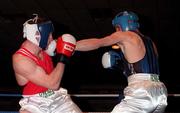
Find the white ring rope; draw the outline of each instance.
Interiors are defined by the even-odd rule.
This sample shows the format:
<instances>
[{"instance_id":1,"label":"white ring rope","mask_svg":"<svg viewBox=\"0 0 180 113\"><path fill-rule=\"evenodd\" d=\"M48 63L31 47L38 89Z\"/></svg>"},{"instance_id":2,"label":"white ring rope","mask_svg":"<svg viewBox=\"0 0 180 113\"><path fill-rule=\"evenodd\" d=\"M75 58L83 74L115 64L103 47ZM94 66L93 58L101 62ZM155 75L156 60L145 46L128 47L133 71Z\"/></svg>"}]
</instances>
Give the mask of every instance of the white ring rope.
<instances>
[{"instance_id":1,"label":"white ring rope","mask_svg":"<svg viewBox=\"0 0 180 113\"><path fill-rule=\"evenodd\" d=\"M119 97L119 94L69 94L73 97ZM0 94L0 97L22 97L22 95L20 94L9 94L5 93L7 94L3 93L5 94ZM180 97L180 94L168 94L168 96L173 97Z\"/></svg>"}]
</instances>

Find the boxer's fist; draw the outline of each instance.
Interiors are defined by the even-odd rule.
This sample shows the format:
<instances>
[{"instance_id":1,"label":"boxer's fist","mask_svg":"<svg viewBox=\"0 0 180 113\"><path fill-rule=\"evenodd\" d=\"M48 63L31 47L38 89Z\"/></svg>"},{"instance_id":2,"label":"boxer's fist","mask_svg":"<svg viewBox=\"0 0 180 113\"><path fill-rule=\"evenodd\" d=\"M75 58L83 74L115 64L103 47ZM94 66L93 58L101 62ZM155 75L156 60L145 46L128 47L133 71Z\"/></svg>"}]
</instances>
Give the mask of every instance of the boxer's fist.
<instances>
[{"instance_id":1,"label":"boxer's fist","mask_svg":"<svg viewBox=\"0 0 180 113\"><path fill-rule=\"evenodd\" d=\"M119 67L122 59L122 53L121 52L109 51L107 52L105 52L102 57L102 64L104 68L109 69L117 69L121 67Z\"/></svg>"},{"instance_id":2,"label":"boxer's fist","mask_svg":"<svg viewBox=\"0 0 180 113\"><path fill-rule=\"evenodd\" d=\"M75 49L76 44L76 40L75 37L69 34L63 34L62 36L58 37L56 47L56 53L58 57L58 61L60 62L67 63L72 55Z\"/></svg>"}]
</instances>

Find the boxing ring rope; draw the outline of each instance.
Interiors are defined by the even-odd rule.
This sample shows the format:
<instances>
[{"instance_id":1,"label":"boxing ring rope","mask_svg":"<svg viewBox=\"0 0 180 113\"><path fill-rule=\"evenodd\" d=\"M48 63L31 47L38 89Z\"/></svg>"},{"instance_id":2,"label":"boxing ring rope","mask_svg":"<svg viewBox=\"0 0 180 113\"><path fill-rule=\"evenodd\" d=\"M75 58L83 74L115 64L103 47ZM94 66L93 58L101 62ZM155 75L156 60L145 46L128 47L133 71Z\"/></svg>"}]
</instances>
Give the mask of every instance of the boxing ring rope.
<instances>
[{"instance_id":1,"label":"boxing ring rope","mask_svg":"<svg viewBox=\"0 0 180 113\"><path fill-rule=\"evenodd\" d=\"M20 112L14 111L0 111L0 113L18 113ZM85 113L111 113L109 112L82 112Z\"/></svg>"},{"instance_id":2,"label":"boxing ring rope","mask_svg":"<svg viewBox=\"0 0 180 113\"><path fill-rule=\"evenodd\" d=\"M20 113L17 111L0 111L0 113ZM109 112L82 112L85 113L111 113Z\"/></svg>"},{"instance_id":3,"label":"boxing ring rope","mask_svg":"<svg viewBox=\"0 0 180 113\"><path fill-rule=\"evenodd\" d=\"M71 94L71 97L83 97L81 98L86 97L117 97L120 95L118 94ZM0 93L0 97L18 97L19 98L23 96L20 94L12 94L4 93ZM0 111L0 113L18 113L18 111ZM85 113L111 113L109 112L82 112Z\"/></svg>"},{"instance_id":4,"label":"boxing ring rope","mask_svg":"<svg viewBox=\"0 0 180 113\"><path fill-rule=\"evenodd\" d=\"M119 96L119 94L71 94L70 93L71 97L84 98L102 98L104 97L107 98L105 97L110 98L118 98ZM20 94L14 94L2 93L4 94L0 93L0 97L18 97L19 98L23 96ZM180 94L168 94L168 97L180 97ZM0 113L18 113L18 111L0 111ZM86 113L111 113L109 112L83 112Z\"/></svg>"},{"instance_id":5,"label":"boxing ring rope","mask_svg":"<svg viewBox=\"0 0 180 113\"><path fill-rule=\"evenodd\" d=\"M119 94L69 94L73 97L119 97ZM3 93L5 94L0 94L0 97L22 97L22 95L20 94L9 94L5 93L7 94ZM168 94L168 96L173 97L180 97L180 94Z\"/></svg>"}]
</instances>

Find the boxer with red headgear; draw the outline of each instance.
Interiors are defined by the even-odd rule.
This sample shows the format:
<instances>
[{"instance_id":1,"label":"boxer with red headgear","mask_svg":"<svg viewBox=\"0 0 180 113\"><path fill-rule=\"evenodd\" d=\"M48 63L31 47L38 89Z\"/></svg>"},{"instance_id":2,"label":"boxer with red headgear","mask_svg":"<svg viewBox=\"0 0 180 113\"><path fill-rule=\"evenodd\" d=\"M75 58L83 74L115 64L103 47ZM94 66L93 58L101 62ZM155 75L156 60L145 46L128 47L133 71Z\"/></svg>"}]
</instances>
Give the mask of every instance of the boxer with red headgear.
<instances>
[{"instance_id":1,"label":"boxer with red headgear","mask_svg":"<svg viewBox=\"0 0 180 113\"><path fill-rule=\"evenodd\" d=\"M19 103L21 107L19 113L82 113L78 106L73 102L68 94L66 89L60 87L61 80L63 75L66 62L62 60L68 53L68 58L71 58L74 48L71 48L71 51L63 51L66 48L63 46L56 46L56 42L53 38L52 34L54 30L53 25L51 21L40 18L36 15L36 17L25 22L23 32L24 32L24 36L27 40L24 41L19 49L14 53L12 58L14 71L16 78L18 84L23 87L22 98ZM50 56L55 55L54 50L56 49L59 51L56 51L59 59L60 59L54 68L52 60ZM73 37L67 38L65 35L66 40L65 42L71 45L75 46L75 38ZM57 45L61 45L65 40L57 41ZM73 42L70 40L74 40Z\"/></svg>"}]
</instances>

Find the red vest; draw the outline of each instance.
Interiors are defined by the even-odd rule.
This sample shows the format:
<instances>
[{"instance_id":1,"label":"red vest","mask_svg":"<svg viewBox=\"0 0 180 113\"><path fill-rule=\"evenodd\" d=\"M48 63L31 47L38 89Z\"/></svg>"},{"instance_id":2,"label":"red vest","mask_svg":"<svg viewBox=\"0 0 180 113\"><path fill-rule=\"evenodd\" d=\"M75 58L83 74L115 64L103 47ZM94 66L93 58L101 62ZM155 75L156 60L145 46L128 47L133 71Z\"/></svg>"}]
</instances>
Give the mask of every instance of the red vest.
<instances>
[{"instance_id":1,"label":"red vest","mask_svg":"<svg viewBox=\"0 0 180 113\"><path fill-rule=\"evenodd\" d=\"M20 48L16 53L16 54L20 54L29 58L33 60L34 62L45 70L47 74L51 73L53 69L53 63L51 57L48 55L43 51L42 52L43 60L40 59L33 54L31 52L24 48ZM46 88L35 84L30 81L24 86L23 91L23 95L30 95L40 93L45 91L49 89Z\"/></svg>"}]
</instances>

